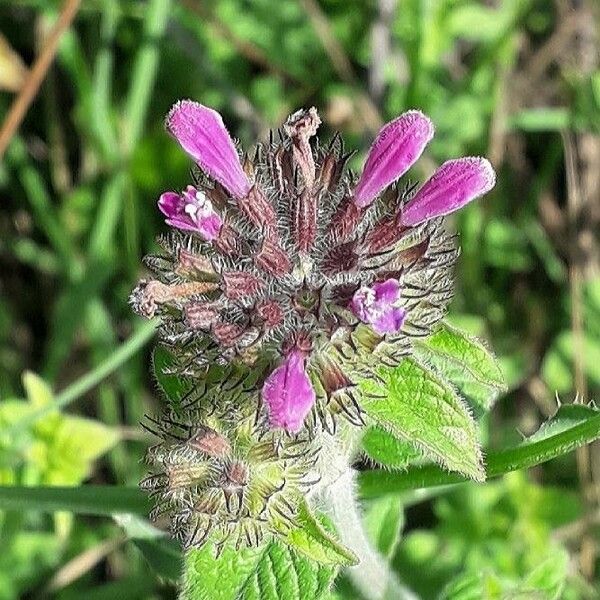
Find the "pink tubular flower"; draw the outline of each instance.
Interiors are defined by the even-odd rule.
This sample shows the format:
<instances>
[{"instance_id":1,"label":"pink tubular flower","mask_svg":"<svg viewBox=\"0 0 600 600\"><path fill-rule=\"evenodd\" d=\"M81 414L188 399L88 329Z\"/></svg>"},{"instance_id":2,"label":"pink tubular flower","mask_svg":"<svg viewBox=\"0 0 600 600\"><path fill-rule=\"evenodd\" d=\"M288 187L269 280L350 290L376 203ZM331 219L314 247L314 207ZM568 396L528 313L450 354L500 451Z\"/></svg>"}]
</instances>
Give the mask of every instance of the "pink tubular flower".
<instances>
[{"instance_id":1,"label":"pink tubular flower","mask_svg":"<svg viewBox=\"0 0 600 600\"><path fill-rule=\"evenodd\" d=\"M370 150L361 176L355 190L354 201L356 205L363 208L371 204L379 193L408 170L420 156L428 142L432 139L434 131L431 121L420 111L412 110L403 114L383 127L373 143Z\"/></svg>"},{"instance_id":2,"label":"pink tubular flower","mask_svg":"<svg viewBox=\"0 0 600 600\"><path fill-rule=\"evenodd\" d=\"M388 279L382 282L375 283L371 286L363 286L356 291L351 301L350 308L355 315L362 321L370 325L374 331L381 335L388 333L398 333L405 319L406 311L397 305L401 295L401 287L397 279Z\"/></svg>"},{"instance_id":3,"label":"pink tubular flower","mask_svg":"<svg viewBox=\"0 0 600 600\"><path fill-rule=\"evenodd\" d=\"M415 195L405 208L401 216L401 224L407 226L414 226L438 216L446 215L459 209L472 200L488 192L495 184L495 171L487 159L476 157L467 157L445 162L421 188Z\"/></svg>"},{"instance_id":4,"label":"pink tubular flower","mask_svg":"<svg viewBox=\"0 0 600 600\"><path fill-rule=\"evenodd\" d=\"M269 410L270 423L272 427L280 427L289 432L296 433L301 429L305 418L314 404L316 397L314 389L305 369L305 356L298 350L293 350L287 356L281 365L274 369L265 381L262 390L262 397Z\"/></svg>"},{"instance_id":5,"label":"pink tubular flower","mask_svg":"<svg viewBox=\"0 0 600 600\"><path fill-rule=\"evenodd\" d=\"M167 128L185 150L207 174L220 183L236 198L244 198L248 193L252 186L241 166L236 149L219 113L198 103L188 100L184 100L175 104L167 116L166 123Z\"/></svg>"},{"instance_id":6,"label":"pink tubular flower","mask_svg":"<svg viewBox=\"0 0 600 600\"><path fill-rule=\"evenodd\" d=\"M166 192L162 194L158 202L159 209L167 217L165 220L167 224L182 230L198 232L206 241L214 240L218 235L222 225L222 221L220 217L214 210L210 201L203 192L192 186L188 186L181 195L174 192Z\"/></svg>"}]
</instances>

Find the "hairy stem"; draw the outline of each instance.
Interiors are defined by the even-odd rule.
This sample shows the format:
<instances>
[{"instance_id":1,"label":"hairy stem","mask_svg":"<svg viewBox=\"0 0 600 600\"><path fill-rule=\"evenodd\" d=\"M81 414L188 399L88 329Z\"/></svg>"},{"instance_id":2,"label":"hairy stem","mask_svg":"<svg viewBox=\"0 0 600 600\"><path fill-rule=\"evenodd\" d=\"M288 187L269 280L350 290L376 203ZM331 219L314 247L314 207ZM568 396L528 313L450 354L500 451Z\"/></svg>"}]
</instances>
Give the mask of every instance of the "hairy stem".
<instances>
[{"instance_id":1,"label":"hairy stem","mask_svg":"<svg viewBox=\"0 0 600 600\"><path fill-rule=\"evenodd\" d=\"M349 548L358 556L360 563L348 569L348 573L354 585L367 600L384 600L393 598L397 600L418 600L417 596L407 588L401 585L383 557L372 546L363 528L361 516L356 500L355 487L355 471L348 467L345 473L323 491L324 507L334 522L341 542Z\"/></svg>"}]
</instances>

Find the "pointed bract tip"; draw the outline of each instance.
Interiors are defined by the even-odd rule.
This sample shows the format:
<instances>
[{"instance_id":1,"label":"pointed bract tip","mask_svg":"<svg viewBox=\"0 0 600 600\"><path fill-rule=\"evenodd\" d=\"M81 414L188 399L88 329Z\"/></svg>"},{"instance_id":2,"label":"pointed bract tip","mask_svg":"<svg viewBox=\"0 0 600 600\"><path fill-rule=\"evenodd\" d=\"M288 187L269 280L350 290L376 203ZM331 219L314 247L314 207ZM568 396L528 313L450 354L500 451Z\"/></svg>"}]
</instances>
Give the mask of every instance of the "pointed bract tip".
<instances>
[{"instance_id":1,"label":"pointed bract tip","mask_svg":"<svg viewBox=\"0 0 600 600\"><path fill-rule=\"evenodd\" d=\"M403 226L414 226L433 218L449 214L461 208L473 200L488 192L494 187L496 180L496 174L490 162L482 157L467 157L448 161L442 164L417 192L404 209L400 221Z\"/></svg>"},{"instance_id":2,"label":"pointed bract tip","mask_svg":"<svg viewBox=\"0 0 600 600\"><path fill-rule=\"evenodd\" d=\"M371 147L361 176L355 189L354 202L360 207L365 207L371 204L380 192L404 174L415 163L434 134L434 126L430 119L419 110L411 110L401 115L383 127L378 134Z\"/></svg>"},{"instance_id":3,"label":"pointed bract tip","mask_svg":"<svg viewBox=\"0 0 600 600\"><path fill-rule=\"evenodd\" d=\"M181 100L172 107L165 120L165 126L182 147L208 175L224 186L234 197L241 198L247 195L251 187L251 183L242 168L236 148L223 122L221 115L215 110L190 100Z\"/></svg>"}]
</instances>

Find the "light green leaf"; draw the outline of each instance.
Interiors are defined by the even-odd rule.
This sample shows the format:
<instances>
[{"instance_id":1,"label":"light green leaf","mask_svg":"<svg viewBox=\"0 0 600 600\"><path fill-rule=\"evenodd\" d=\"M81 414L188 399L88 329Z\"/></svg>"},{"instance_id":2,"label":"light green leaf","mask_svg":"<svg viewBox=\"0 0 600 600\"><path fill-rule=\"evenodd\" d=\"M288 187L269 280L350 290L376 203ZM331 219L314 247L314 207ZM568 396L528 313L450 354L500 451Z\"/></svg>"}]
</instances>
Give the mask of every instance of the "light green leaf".
<instances>
[{"instance_id":1,"label":"light green leaf","mask_svg":"<svg viewBox=\"0 0 600 600\"><path fill-rule=\"evenodd\" d=\"M202 548L189 550L185 555L181 600L238 600L246 583L257 570L261 557L268 549L268 544L255 548L241 548L237 550L231 545L226 544L217 558L213 543L207 543Z\"/></svg>"},{"instance_id":2,"label":"light green leaf","mask_svg":"<svg viewBox=\"0 0 600 600\"><path fill-rule=\"evenodd\" d=\"M372 426L367 429L362 439L362 446L364 451L369 458L379 464L390 468L399 469L405 468L410 464L422 458L422 453L407 442L399 439L390 433L377 426Z\"/></svg>"},{"instance_id":3,"label":"light green leaf","mask_svg":"<svg viewBox=\"0 0 600 600\"><path fill-rule=\"evenodd\" d=\"M394 369L383 366L378 368L374 377L362 380L359 385L362 395L362 408L378 424L398 437L412 444L430 458L452 471L456 471L478 481L483 481L485 477L475 423L467 408L451 387L430 370L413 360L406 358Z\"/></svg>"},{"instance_id":4,"label":"light green leaf","mask_svg":"<svg viewBox=\"0 0 600 600\"><path fill-rule=\"evenodd\" d=\"M39 408L43 407L51 403L53 399L53 393L49 385L38 375L29 371L25 371L22 377L23 386L27 397L32 407Z\"/></svg>"},{"instance_id":5,"label":"light green leaf","mask_svg":"<svg viewBox=\"0 0 600 600\"><path fill-rule=\"evenodd\" d=\"M430 364L446 379L453 383L469 400L486 411L490 409L500 390L505 389L505 381L499 365L493 355L480 341L464 332L444 323L428 338L417 344L417 355Z\"/></svg>"},{"instance_id":6,"label":"light green leaf","mask_svg":"<svg viewBox=\"0 0 600 600\"><path fill-rule=\"evenodd\" d=\"M121 439L118 431L98 421L81 417L70 416L65 415L52 443L52 448L56 455L82 468L86 474L93 461L113 447Z\"/></svg>"},{"instance_id":7,"label":"light green leaf","mask_svg":"<svg viewBox=\"0 0 600 600\"><path fill-rule=\"evenodd\" d=\"M306 598L320 598L329 588L337 572L338 565L356 564L355 556L339 544L314 517L305 502L301 502L295 528L285 534L281 534L281 541L275 540L268 542L257 548L244 548L236 549L230 544L225 544L217 554L213 543L209 543L200 549L187 551L185 558L182 600L302 600Z\"/></svg>"},{"instance_id":8,"label":"light green leaf","mask_svg":"<svg viewBox=\"0 0 600 600\"><path fill-rule=\"evenodd\" d=\"M566 581L569 571L569 556L565 549L557 547L550 555L550 556L529 573L525 579L521 587L524 592L537 593L545 599L552 600L560 600Z\"/></svg>"},{"instance_id":9,"label":"light green leaf","mask_svg":"<svg viewBox=\"0 0 600 600\"><path fill-rule=\"evenodd\" d=\"M320 600L328 597L330 589L338 570L329 566L320 565L302 557L283 544L274 542L261 557L256 570L243 587L239 600Z\"/></svg>"},{"instance_id":10,"label":"light green leaf","mask_svg":"<svg viewBox=\"0 0 600 600\"><path fill-rule=\"evenodd\" d=\"M594 408L577 405L564 405L559 408L556 414L533 435L517 446L496 451L491 450L486 452L486 466L487 478L496 477L512 471L531 467L568 453L581 446L600 438L600 411ZM361 494L362 498L377 497L389 493L461 482L465 481L465 477L455 473L448 473L436 465L424 465L410 468L405 472L390 473L385 471L374 470L361 473L360 480Z\"/></svg>"},{"instance_id":11,"label":"light green leaf","mask_svg":"<svg viewBox=\"0 0 600 600\"><path fill-rule=\"evenodd\" d=\"M369 536L371 543L386 557L391 558L394 554L399 541L402 528L404 524L404 513L402 500L399 495L390 495L372 500L365 504L363 516L366 531Z\"/></svg>"},{"instance_id":12,"label":"light green leaf","mask_svg":"<svg viewBox=\"0 0 600 600\"><path fill-rule=\"evenodd\" d=\"M473 573L469 572L461 574L447 585L440 595L440 600L500 600L505 597L503 594L506 590L501 580L493 572L487 572Z\"/></svg>"},{"instance_id":13,"label":"light green leaf","mask_svg":"<svg viewBox=\"0 0 600 600\"><path fill-rule=\"evenodd\" d=\"M343 546L330 534L326 531L312 514L306 502L301 502L296 520L296 526L281 537L287 544L316 562L326 565L342 565L347 566L357 564L358 560L352 552Z\"/></svg>"},{"instance_id":14,"label":"light green leaf","mask_svg":"<svg viewBox=\"0 0 600 600\"><path fill-rule=\"evenodd\" d=\"M181 600L300 600L311 599L318 600L327 593L338 570L329 566L320 565L301 556L280 542L273 541L258 548L245 548L236 550L233 546L226 544L217 558L213 545L209 544L198 550L191 550L186 553Z\"/></svg>"}]
</instances>

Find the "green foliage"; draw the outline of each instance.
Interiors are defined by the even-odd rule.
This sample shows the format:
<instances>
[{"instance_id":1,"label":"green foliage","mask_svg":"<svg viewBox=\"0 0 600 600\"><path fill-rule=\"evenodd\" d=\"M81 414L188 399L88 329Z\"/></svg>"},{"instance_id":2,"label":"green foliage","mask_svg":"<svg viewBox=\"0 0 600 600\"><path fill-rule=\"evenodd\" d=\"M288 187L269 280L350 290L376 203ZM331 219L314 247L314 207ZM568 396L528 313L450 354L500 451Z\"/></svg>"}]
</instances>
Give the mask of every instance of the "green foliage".
<instances>
[{"instance_id":1,"label":"green foliage","mask_svg":"<svg viewBox=\"0 0 600 600\"><path fill-rule=\"evenodd\" d=\"M299 600L306 598L319 599L325 597L335 576L335 570L330 566L315 564L279 542L274 541L257 548L235 549L227 544L216 558L213 544L207 544L200 550L192 550L186 554L182 596L182 600Z\"/></svg>"},{"instance_id":2,"label":"green foliage","mask_svg":"<svg viewBox=\"0 0 600 600\"><path fill-rule=\"evenodd\" d=\"M554 416L541 426L537 432L517 446L500 450L490 450L486 452L486 478L496 477L515 470L529 468L561 456L600 437L600 411L591 407L568 405L559 408ZM366 497L380 494L454 483L464 480L464 476L448 472L436 465L418 465L400 473L390 473L383 471L369 471L362 474L361 483L362 494Z\"/></svg>"},{"instance_id":3,"label":"green foliage","mask_svg":"<svg viewBox=\"0 0 600 600\"><path fill-rule=\"evenodd\" d=\"M361 404L366 413L381 426L399 438L413 445L428 457L440 463L447 469L464 474L476 480L483 480L485 476L475 423L465 405L453 389L433 372L412 359L404 359L397 368L381 367L377 369L377 378L363 380L358 384L363 396Z\"/></svg>"},{"instance_id":4,"label":"green foliage","mask_svg":"<svg viewBox=\"0 0 600 600\"><path fill-rule=\"evenodd\" d=\"M281 537L290 548L304 555L313 561L324 565L337 566L352 566L358 563L356 556L348 549L343 547L333 536L326 532L320 523L312 514L307 504L303 501L299 507L299 511L295 521L295 526Z\"/></svg>"},{"instance_id":5,"label":"green foliage","mask_svg":"<svg viewBox=\"0 0 600 600\"><path fill-rule=\"evenodd\" d=\"M395 559L397 567L408 582L424 597L438 597L449 600L523 598L538 598L545 600L564 598L588 598L578 579L569 569L566 550L552 535L552 529L560 526L581 514L582 508L575 495L564 490L540 487L530 483L521 473L515 473L503 480L486 484L485 489L471 484L433 502L438 525L432 530L415 530L405 535ZM428 572L428 578L419 578L415 573Z\"/></svg>"},{"instance_id":6,"label":"green foliage","mask_svg":"<svg viewBox=\"0 0 600 600\"><path fill-rule=\"evenodd\" d=\"M474 407L484 412L491 408L499 393L505 389L505 380L498 364L491 352L478 340L464 332L446 323L441 325L435 333L420 344L417 354L434 367L441 375L445 379L451 382L471 403Z\"/></svg>"},{"instance_id":7,"label":"green foliage","mask_svg":"<svg viewBox=\"0 0 600 600\"><path fill-rule=\"evenodd\" d=\"M397 438L391 433L377 426L372 426L367 428L362 438L362 447L367 457L371 459L376 463L388 467L396 469L405 468L411 463L421 458L422 453L408 442Z\"/></svg>"},{"instance_id":8,"label":"green foliage","mask_svg":"<svg viewBox=\"0 0 600 600\"><path fill-rule=\"evenodd\" d=\"M15 453L16 445L11 443L10 438L0 449L4 457L4 467L0 472L0 481L5 484L23 482L30 484L67 485L78 484L89 475L94 461L108 451L119 441L120 437L116 430L97 421L80 417L62 414L54 409L34 423L30 430L25 431L25 439L19 440L23 454L19 455ZM9 431L12 426L28 419L30 415L52 406L55 401L51 389L41 378L27 371L22 378L28 401L16 400L8 400L0 403L0 422L3 429Z\"/></svg>"}]
</instances>

